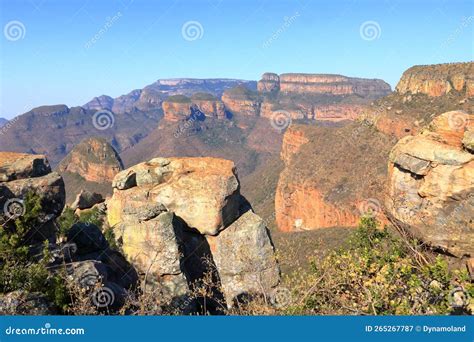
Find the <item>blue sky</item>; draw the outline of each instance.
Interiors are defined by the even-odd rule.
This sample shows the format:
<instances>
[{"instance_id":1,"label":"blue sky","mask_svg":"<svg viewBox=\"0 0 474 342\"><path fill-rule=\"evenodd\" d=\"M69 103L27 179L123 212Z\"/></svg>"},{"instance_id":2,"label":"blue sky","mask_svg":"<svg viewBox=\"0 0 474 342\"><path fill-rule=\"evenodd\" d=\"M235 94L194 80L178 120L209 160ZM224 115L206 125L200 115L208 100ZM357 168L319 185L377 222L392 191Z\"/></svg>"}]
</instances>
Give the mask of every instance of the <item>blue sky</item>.
<instances>
[{"instance_id":1,"label":"blue sky","mask_svg":"<svg viewBox=\"0 0 474 342\"><path fill-rule=\"evenodd\" d=\"M1 81L0 116L10 118L39 105L64 103L70 106L83 104L95 96L106 94L114 97L151 83L160 78L184 77L211 78L227 77L258 80L264 71L281 72L334 73L369 78L382 78L394 86L404 70L413 65L473 60L473 33L474 23L473 2L469 0L418 1L398 0L358 1L258 0L174 0L167 1L135 0L0 0L0 20L3 35L0 39ZM183 25L192 21L190 30L183 34Z\"/></svg>"}]
</instances>

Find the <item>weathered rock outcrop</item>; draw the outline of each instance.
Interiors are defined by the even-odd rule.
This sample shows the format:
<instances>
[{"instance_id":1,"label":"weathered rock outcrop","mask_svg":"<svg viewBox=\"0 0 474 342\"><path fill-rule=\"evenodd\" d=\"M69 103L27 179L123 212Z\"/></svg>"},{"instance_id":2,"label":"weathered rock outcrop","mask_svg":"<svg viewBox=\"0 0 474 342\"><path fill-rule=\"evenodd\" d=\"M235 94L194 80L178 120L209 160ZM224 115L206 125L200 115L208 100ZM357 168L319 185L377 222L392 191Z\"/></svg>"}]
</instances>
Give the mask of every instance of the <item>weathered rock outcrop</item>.
<instances>
[{"instance_id":1,"label":"weathered rock outcrop","mask_svg":"<svg viewBox=\"0 0 474 342\"><path fill-rule=\"evenodd\" d=\"M239 115L254 116L258 116L260 109L260 101L256 93L248 89L243 86L239 86L225 91L222 97L222 100L225 106L231 113Z\"/></svg>"},{"instance_id":2,"label":"weathered rock outcrop","mask_svg":"<svg viewBox=\"0 0 474 342\"><path fill-rule=\"evenodd\" d=\"M9 225L16 218L24 214L25 207L24 202L28 193L35 193L40 199L43 210L37 217L38 226L29 233L29 237L32 242L39 242L47 240L54 243L55 235L55 230L52 222L61 213L65 203L65 195L64 182L59 174L52 172L48 162L45 156L5 152L0 152L0 209L0 220Z\"/></svg>"},{"instance_id":3,"label":"weathered rock outcrop","mask_svg":"<svg viewBox=\"0 0 474 342\"><path fill-rule=\"evenodd\" d=\"M169 300L177 300L188 294L194 282L198 281L214 263L228 304L231 305L239 294L266 291L270 292L279 283L279 273L271 242L263 221L246 207L246 202L239 194L239 185L232 162L215 158L155 158L148 162L137 165L121 172L113 179L114 195L107 202L107 215L109 224L113 227L127 257L142 274L146 274L146 285L158 290ZM263 286L257 288L250 280L262 276ZM252 264L246 264L243 253L252 258ZM210 260L210 264L204 262L205 258Z\"/></svg>"},{"instance_id":4,"label":"weathered rock outcrop","mask_svg":"<svg viewBox=\"0 0 474 342\"><path fill-rule=\"evenodd\" d=\"M408 93L415 94L420 93L435 97L441 96L453 92L458 92L468 97L474 96L474 62L466 63L455 63L424 66L413 66L404 72L395 90L402 95Z\"/></svg>"},{"instance_id":5,"label":"weathered rock outcrop","mask_svg":"<svg viewBox=\"0 0 474 342\"><path fill-rule=\"evenodd\" d=\"M278 92L280 89L280 79L278 75L274 73L264 73L262 76L260 81L258 81L257 85L257 89L259 92L266 93Z\"/></svg>"},{"instance_id":6,"label":"weathered rock outcrop","mask_svg":"<svg viewBox=\"0 0 474 342\"><path fill-rule=\"evenodd\" d=\"M282 74L278 76L275 74L267 73L262 76L262 80L258 84L259 90L266 92L278 90L283 93L323 94L342 95L350 95L354 94L364 97L378 97L386 95L391 92L390 86L384 81L377 79L368 79L347 77L341 75L319 74L308 74L292 73Z\"/></svg>"},{"instance_id":7,"label":"weathered rock outcrop","mask_svg":"<svg viewBox=\"0 0 474 342\"><path fill-rule=\"evenodd\" d=\"M224 105L222 102L210 94L204 93L196 93L190 98L180 95L172 96L163 102L162 106L165 120L175 122L187 119L194 115L198 119L202 119L201 116L220 119L224 119L226 116Z\"/></svg>"},{"instance_id":8,"label":"weathered rock outcrop","mask_svg":"<svg viewBox=\"0 0 474 342\"><path fill-rule=\"evenodd\" d=\"M390 153L388 187L388 194L386 200L387 209L393 218L407 227L415 235L435 247L443 249L456 256L474 256L474 228L472 219L474 215L474 155L469 148L474 130L474 115L459 111L451 111L443 114L436 118L416 136L409 136L400 140Z\"/></svg>"},{"instance_id":9,"label":"weathered rock outcrop","mask_svg":"<svg viewBox=\"0 0 474 342\"><path fill-rule=\"evenodd\" d=\"M71 152L62 160L57 169L59 173L67 172L76 174L87 181L101 183L111 183L116 174L123 169L123 165L119 155L111 145L104 138L92 137L84 140L73 148Z\"/></svg>"}]
</instances>

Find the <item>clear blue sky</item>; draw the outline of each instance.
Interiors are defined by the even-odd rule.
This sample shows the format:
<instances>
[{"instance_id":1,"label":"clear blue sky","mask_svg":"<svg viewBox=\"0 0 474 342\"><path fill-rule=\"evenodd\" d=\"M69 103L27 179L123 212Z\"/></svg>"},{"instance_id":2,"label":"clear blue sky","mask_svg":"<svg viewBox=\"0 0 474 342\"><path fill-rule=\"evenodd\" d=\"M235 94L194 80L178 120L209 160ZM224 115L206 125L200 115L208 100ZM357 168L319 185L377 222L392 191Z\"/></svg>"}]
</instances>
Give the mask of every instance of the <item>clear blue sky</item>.
<instances>
[{"instance_id":1,"label":"clear blue sky","mask_svg":"<svg viewBox=\"0 0 474 342\"><path fill-rule=\"evenodd\" d=\"M382 78L394 86L404 70L413 65L473 60L474 3L470 0L411 0L346 1L270 0L178 0L174 1L130 0L1 0L1 91L0 116L10 118L39 105L64 103L71 106L83 104L95 96L107 94L115 97L151 83L160 78L184 77L211 78L227 77L257 80L264 71L280 72L332 73L371 78ZM183 37L182 28L187 21L197 21L203 28L199 39L189 41ZM370 26L366 35L361 35L361 25L369 21L375 22L375 39L370 40ZM12 21L19 21L24 27L15 32ZM94 36L99 38L92 42Z\"/></svg>"}]
</instances>

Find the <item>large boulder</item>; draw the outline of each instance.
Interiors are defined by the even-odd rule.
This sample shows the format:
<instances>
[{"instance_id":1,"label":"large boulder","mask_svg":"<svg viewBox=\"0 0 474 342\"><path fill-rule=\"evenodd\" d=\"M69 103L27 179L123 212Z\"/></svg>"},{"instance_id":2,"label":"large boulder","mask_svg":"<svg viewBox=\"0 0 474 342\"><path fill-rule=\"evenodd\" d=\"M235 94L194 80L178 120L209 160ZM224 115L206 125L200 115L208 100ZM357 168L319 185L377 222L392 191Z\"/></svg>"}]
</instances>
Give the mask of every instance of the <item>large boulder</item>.
<instances>
[{"instance_id":1,"label":"large boulder","mask_svg":"<svg viewBox=\"0 0 474 342\"><path fill-rule=\"evenodd\" d=\"M389 214L396 220L407 227L412 233L433 246L459 257L474 255L474 228L473 224L474 210L474 154L469 148L469 137L474 127L474 116L461 111L454 111L445 113L436 118L416 136L409 136L400 140L391 151L389 161L388 193L386 204Z\"/></svg>"},{"instance_id":2,"label":"large boulder","mask_svg":"<svg viewBox=\"0 0 474 342\"><path fill-rule=\"evenodd\" d=\"M222 287L228 306L232 306L238 300L253 294L263 294L270 296L274 288L280 283L280 271L274 254L274 250L264 221L256 214L249 210L240 217L230 226L215 237L211 236L207 237L215 264L219 275Z\"/></svg>"},{"instance_id":3,"label":"large boulder","mask_svg":"<svg viewBox=\"0 0 474 342\"><path fill-rule=\"evenodd\" d=\"M115 189L113 198L108 203L108 208L113 214L108 216L111 227L121 220L120 215L126 211L117 208L133 207L133 202L129 203L127 194L119 194L122 190L132 189L133 194L138 192L132 188L137 187L148 197L147 201L157 205L161 204L168 210L173 212L179 217L185 221L190 228L198 230L200 233L214 235L234 221L238 217L240 196L239 191L239 185L233 162L226 160L214 158L156 158L147 162L139 164L121 172L115 177L113 185Z\"/></svg>"},{"instance_id":4,"label":"large boulder","mask_svg":"<svg viewBox=\"0 0 474 342\"><path fill-rule=\"evenodd\" d=\"M239 295L267 293L279 283L279 271L268 232L262 219L249 210L248 204L239 192L239 185L232 162L214 158L156 158L145 163L139 164L120 173L113 179L114 194L107 202L107 218L126 257L144 277L143 290L161 294L165 303L178 301L183 311L191 310L192 301L186 299L193 290L203 284L207 274L213 274L215 285L221 284L229 307ZM214 301L223 296L219 291L215 291ZM209 300L206 305L209 311Z\"/></svg>"}]
</instances>

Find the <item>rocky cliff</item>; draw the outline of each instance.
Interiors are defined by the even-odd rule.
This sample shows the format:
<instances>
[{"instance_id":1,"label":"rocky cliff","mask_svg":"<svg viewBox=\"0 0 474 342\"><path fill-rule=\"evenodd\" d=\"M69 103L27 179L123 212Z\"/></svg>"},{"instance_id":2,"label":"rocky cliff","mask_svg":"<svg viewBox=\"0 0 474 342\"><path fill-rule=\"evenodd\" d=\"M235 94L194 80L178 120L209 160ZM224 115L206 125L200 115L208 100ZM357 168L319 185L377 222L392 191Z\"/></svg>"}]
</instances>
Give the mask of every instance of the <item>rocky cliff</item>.
<instances>
[{"instance_id":1,"label":"rocky cliff","mask_svg":"<svg viewBox=\"0 0 474 342\"><path fill-rule=\"evenodd\" d=\"M474 255L474 227L472 219L474 215L474 155L472 151L474 131L474 115L459 111L451 111L438 116L415 136L408 136L400 140L390 153L389 165L388 190L386 205L391 216L409 229L412 233L433 246L444 250L459 257Z\"/></svg>"},{"instance_id":2,"label":"rocky cliff","mask_svg":"<svg viewBox=\"0 0 474 342\"><path fill-rule=\"evenodd\" d=\"M318 94L345 95L355 95L374 98L388 95L391 91L390 86L384 81L377 79L368 79L347 77L341 75L319 74L310 74L290 73L279 75L269 73L265 73L262 77L258 84L258 89L263 92L270 92L279 91L283 93Z\"/></svg>"},{"instance_id":3,"label":"rocky cliff","mask_svg":"<svg viewBox=\"0 0 474 342\"><path fill-rule=\"evenodd\" d=\"M67 203L70 203L81 190L87 190L99 193L105 196L111 193L111 183L116 174L124 168L121 159L116 151L105 139L101 138L93 137L84 140L73 148L69 154L59 163L57 170L63 177L66 183L67 197Z\"/></svg>"},{"instance_id":4,"label":"rocky cliff","mask_svg":"<svg viewBox=\"0 0 474 342\"><path fill-rule=\"evenodd\" d=\"M356 123L347 125L323 127L292 125L284 135L281 157L286 165L279 179L275 199L275 210L277 226L280 230L285 232L317 229L341 226L354 227L361 216L367 214L377 216L379 220L386 221L381 209L383 184L386 176L385 161L393 143L389 138L370 127Z\"/></svg>"},{"instance_id":5,"label":"rocky cliff","mask_svg":"<svg viewBox=\"0 0 474 342\"><path fill-rule=\"evenodd\" d=\"M214 97L213 95L205 93L196 93L191 98L181 95L171 96L164 101L163 100L162 106L165 120L173 122L183 121L192 117L196 120L201 120L205 117L221 119L227 118L223 102Z\"/></svg>"},{"instance_id":6,"label":"rocky cliff","mask_svg":"<svg viewBox=\"0 0 474 342\"><path fill-rule=\"evenodd\" d=\"M139 164L121 172L114 179L114 195L107 203L109 224L113 227L127 257L147 279L150 288L157 289L171 299L188 295L194 284L203 277L209 266L217 269L217 281L222 284L222 292L229 307L242 296L262 292L270 294L279 283L279 272L269 235L262 220L252 212L244 198L240 194L234 164L226 160L211 158L155 158L148 162Z\"/></svg>"},{"instance_id":7,"label":"rocky cliff","mask_svg":"<svg viewBox=\"0 0 474 342\"><path fill-rule=\"evenodd\" d=\"M434 97L445 95L451 92L457 92L467 97L474 97L474 62L458 63L442 64L426 66L414 66L405 71L396 87L396 91L401 94L411 93L412 94L425 94Z\"/></svg>"}]
</instances>

